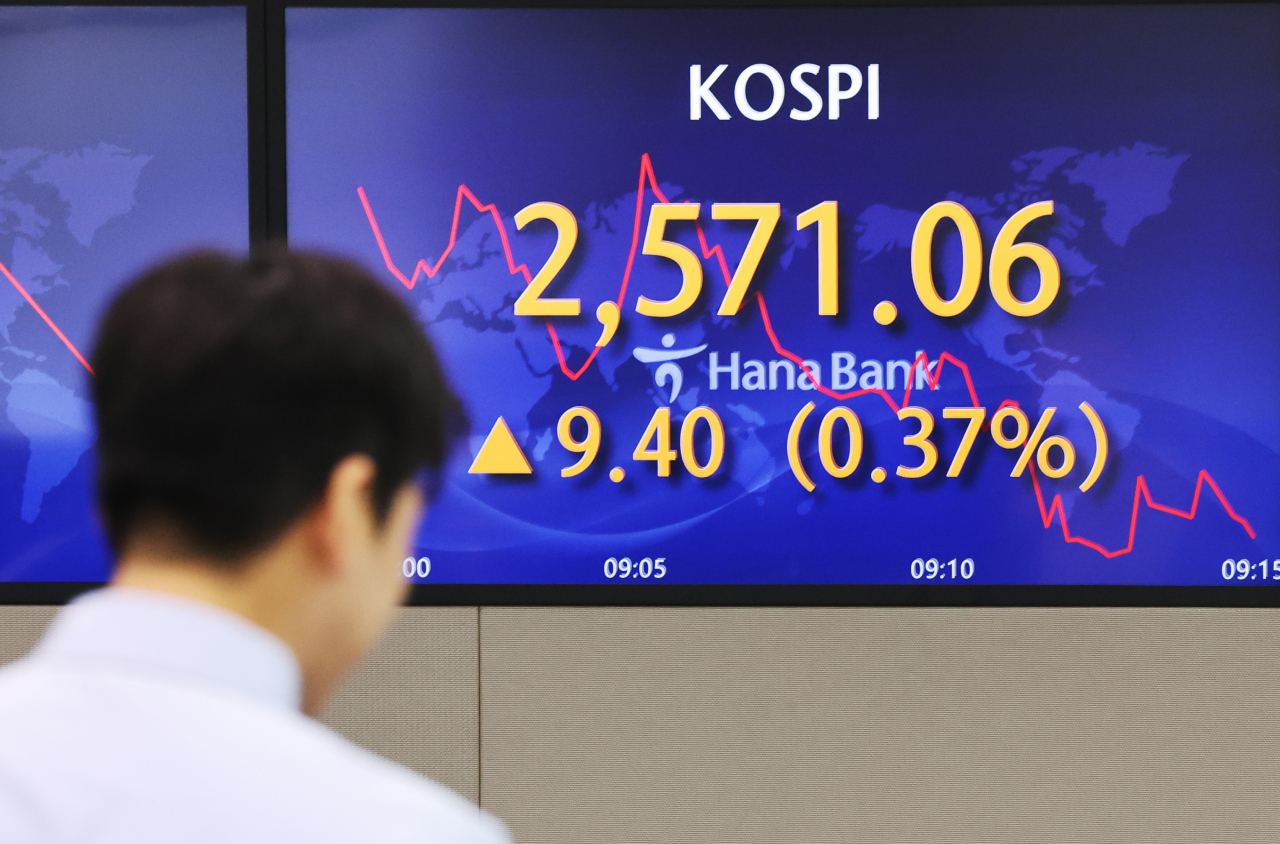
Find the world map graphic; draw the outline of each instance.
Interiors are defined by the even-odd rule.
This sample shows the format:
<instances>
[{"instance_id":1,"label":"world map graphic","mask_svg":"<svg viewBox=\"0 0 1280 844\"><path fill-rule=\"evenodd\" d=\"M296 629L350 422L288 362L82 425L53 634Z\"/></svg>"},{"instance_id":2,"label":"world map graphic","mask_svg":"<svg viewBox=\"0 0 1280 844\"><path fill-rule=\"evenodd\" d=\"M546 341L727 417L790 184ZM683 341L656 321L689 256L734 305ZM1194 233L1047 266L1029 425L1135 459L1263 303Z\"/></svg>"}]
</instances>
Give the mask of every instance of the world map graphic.
<instances>
[{"instance_id":1,"label":"world map graphic","mask_svg":"<svg viewBox=\"0 0 1280 844\"><path fill-rule=\"evenodd\" d=\"M466 226L437 277L418 287L418 313L458 375L481 372L500 389L469 389L467 396L478 430L469 445L475 455L492 420L504 416L534 462L553 472L563 459L552 452L559 406L545 400L562 369L543 321L513 316L512 307L525 281L510 272L493 220L483 214ZM1135 227L1168 209L1177 172L1189 156L1141 142L1111 150L1086 152L1063 147L1028 152L1011 162L1011 183L979 196L953 194L944 198L963 204L975 217L988 244L1013 212L1041 199L1058 198L1050 229L1036 233L1060 262L1065 293L1078 298L1106 285L1106 270L1078 244L1083 232L1123 248ZM1105 420L1116 452L1126 450L1142 418L1138 409L1112 397L1071 367L1091 351L1086 337L1067 349L1050 346L1039 329L991 306L962 329L968 351L946 336L923 344L932 361L945 343L953 354L978 354L1007 368L1038 390L1040 407L1073 407L1088 400ZM793 408L742 390L725 400L727 434L733 438L732 480L742 497L761 493L789 470L784 456L764 441L762 430L788 424ZM630 248L637 197L634 193L586 208L580 222L589 246L574 272L574 292L589 302L615 287ZM669 330L658 321L632 319L624 342L614 342L594 359L605 389L617 392L622 381L647 385L628 401L638 402L634 412L671 403L668 389L653 378L660 364L637 361L633 348L660 348ZM855 276L893 253L908 251L922 210L874 204L853 213L856 239ZM796 269L797 256L815 251L811 231L790 231L773 267L768 296L811 285L812 268ZM697 318L680 324L673 332L679 349L715 346L733 321L705 310ZM573 370L581 365L600 332L598 324L585 320L555 327ZM708 399L705 360L686 373L675 406L686 413ZM1063 433L1077 442L1091 441L1087 419L1070 415ZM725 254L739 256L746 242L741 234L725 233ZM959 242L942 243L941 264L959 264ZM673 202L697 198L665 182L661 189ZM711 262L706 262L708 284L722 284ZM644 265L639 265L632 283L645 289ZM1074 493L1064 489L1063 505L1069 516ZM882 387L878 372L873 380L860 386ZM810 509L801 501L797 513L804 516ZM508 233L517 228L505 217Z\"/></svg>"},{"instance_id":2,"label":"world map graphic","mask_svg":"<svg viewBox=\"0 0 1280 844\"><path fill-rule=\"evenodd\" d=\"M71 252L93 249L94 237L105 224L133 210L138 179L151 158L105 142L65 152L23 148L0 151L0 255L8 269L36 301L54 288L100 284L98 278L69 278L62 272ZM94 436L86 382L68 382L46 365L54 357L61 362L70 352L27 303L20 291L6 281L0 288L0 389L10 436L19 435L29 450L18 515L27 524L38 521L46 495L63 482L93 444ZM36 330L15 330L33 324Z\"/></svg>"}]
</instances>

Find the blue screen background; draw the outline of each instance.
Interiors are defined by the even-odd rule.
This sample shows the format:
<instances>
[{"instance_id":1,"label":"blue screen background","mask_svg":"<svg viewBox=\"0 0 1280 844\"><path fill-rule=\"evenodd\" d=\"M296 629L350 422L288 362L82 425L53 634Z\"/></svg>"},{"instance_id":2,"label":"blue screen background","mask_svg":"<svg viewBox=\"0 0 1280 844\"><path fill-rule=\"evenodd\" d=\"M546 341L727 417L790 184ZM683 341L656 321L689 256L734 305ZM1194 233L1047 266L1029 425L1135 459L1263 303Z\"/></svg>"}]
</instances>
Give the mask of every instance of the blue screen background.
<instances>
[{"instance_id":1,"label":"blue screen background","mask_svg":"<svg viewBox=\"0 0 1280 844\"><path fill-rule=\"evenodd\" d=\"M243 251L248 245L248 174L245 8L26 8L0 8L0 235L0 262L82 355L88 358L97 317L117 286L142 269L184 247L211 246ZM8 278L0 277L0 581L103 581L109 573L109 557L91 505L94 436L88 371Z\"/></svg>"},{"instance_id":2,"label":"blue screen background","mask_svg":"<svg viewBox=\"0 0 1280 844\"><path fill-rule=\"evenodd\" d=\"M290 241L358 257L403 294L428 328L472 414L474 433L420 534L417 553L432 560L429 583L608 583L605 559L665 558L665 583L914 583L913 559L973 559L972 584L1222 584L1225 559L1272 559L1280 526L1280 15L1273 6L693 11L287 10ZM862 386L876 386L873 363L949 354L966 365L987 414L1012 399L1035 420L1046 406L1059 408L1050 431L1076 443L1077 469L1058 481L1009 477L1015 457L982 433L960 478L943 477L964 425L942 418L941 408L972 403L960 367L944 363L937 390L915 391L910 402L933 411L940 466L919 481L894 476L894 466L920 462L902 438L915 430L874 393L841 400L799 388L710 388L709 358L778 361L753 293L762 292L780 346L818 364L831 386L833 353L854 355ZM597 303L617 297L635 230L638 185L645 219L655 196L641 169L646 155L660 190L673 201L782 203L782 219L740 315L714 316L724 280L714 258L705 260L704 297L688 315L663 321L635 314L636 295L668 299L679 285L671 262L636 254L617 338L586 365L600 327L592 318ZM913 291L909 257L913 225L926 208L947 198L965 205L979 221L986 250L1013 211L1044 198L1057 203L1054 218L1028 227L1026 237L1049 246L1062 268L1062 294L1049 312L1023 320L1002 312L984 287L965 315L943 319L926 312ZM511 313L525 280L509 271L495 219L462 199L455 246L434 276L407 290L387 268L356 188L364 188L393 263L408 277L419 259L433 266L445 252L460 184L499 213L516 262L540 268L555 242L548 223L518 233L512 216L533 201L554 201L574 211L581 229L576 251L549 295L581 297L584 316L551 320L566 358L562 367L544 321ZM824 67L814 84L824 96L827 64L879 65L880 118L867 120L865 92L845 102L840 120L787 118L809 104L789 86L778 117L750 122L734 107L733 79L757 61L787 74L803 61ZM724 467L704 481L676 466L668 479L630 456L655 408L670 407L677 422L698 405L712 406L726 426ZM817 316L817 243L794 225L797 213L828 199L840 203L841 316ZM867 444L857 472L840 481L818 463L817 421L837 403L858 413ZM604 429L602 452L588 472L566 480L558 472L577 460L557 443L556 420L573 405L594 409ZM534 469L515 479L466 473L497 417L503 416ZM689 66L730 66L713 90L733 117L689 119ZM1093 434L1076 405L1089 400L1108 429L1111 453L1101 480L1085 494L1077 489L1094 455ZM792 418L809 400L817 403L799 446L817 491L807 493L792 475L784 448ZM663 348L666 334L684 357L679 395L634 350ZM735 268L751 226L712 221L704 206L701 226ZM937 274L953 293L961 259L955 229L941 227L935 247ZM887 329L871 319L878 301L895 301L900 318ZM1139 478L1154 503L1187 512L1202 481L1194 520L1148 507ZM1029 299L1036 277L1020 264L1014 287ZM672 226L671 238L699 249L693 227ZM760 77L746 91L758 109L770 98ZM1207 472L1239 518L1233 519L1200 472Z\"/></svg>"}]
</instances>

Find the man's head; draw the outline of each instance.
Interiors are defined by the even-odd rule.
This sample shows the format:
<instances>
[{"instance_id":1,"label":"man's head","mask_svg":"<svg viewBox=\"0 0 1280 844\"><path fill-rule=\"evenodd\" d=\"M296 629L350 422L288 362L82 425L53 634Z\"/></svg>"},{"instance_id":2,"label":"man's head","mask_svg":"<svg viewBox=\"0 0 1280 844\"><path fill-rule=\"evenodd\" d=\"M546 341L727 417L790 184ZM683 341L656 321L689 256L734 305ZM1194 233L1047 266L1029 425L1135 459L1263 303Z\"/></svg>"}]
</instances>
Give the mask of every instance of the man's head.
<instances>
[{"instance_id":1,"label":"man's head","mask_svg":"<svg viewBox=\"0 0 1280 844\"><path fill-rule=\"evenodd\" d=\"M177 591L223 591L226 595L200 595L248 614L280 616L275 622L255 618L285 636L309 672L307 653L312 647L351 660L368 646L404 592L398 572L421 510L420 479L440 471L463 417L421 329L401 301L360 268L348 262L279 250L243 262L213 252L184 257L151 270L123 291L107 310L93 353L95 406L98 426L99 502L106 531L121 564L117 580L186 584ZM284 606L281 602L306 592L307 606ZM340 674L347 664L310 669Z\"/></svg>"}]
</instances>

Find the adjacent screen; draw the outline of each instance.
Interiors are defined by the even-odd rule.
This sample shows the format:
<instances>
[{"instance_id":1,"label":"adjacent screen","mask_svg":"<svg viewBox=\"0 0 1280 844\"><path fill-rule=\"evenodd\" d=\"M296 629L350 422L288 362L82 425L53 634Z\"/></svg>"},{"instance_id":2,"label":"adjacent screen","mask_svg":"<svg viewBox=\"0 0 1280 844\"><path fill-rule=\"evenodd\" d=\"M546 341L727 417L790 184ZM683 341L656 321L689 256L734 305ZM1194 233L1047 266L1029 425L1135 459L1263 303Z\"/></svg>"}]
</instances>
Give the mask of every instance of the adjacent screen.
<instances>
[{"instance_id":1,"label":"adjacent screen","mask_svg":"<svg viewBox=\"0 0 1280 844\"><path fill-rule=\"evenodd\" d=\"M357 256L403 294L434 338L471 413L474 431L404 568L415 581L450 583L973 584L1273 584L1280 577L1280 20L1276 6L1225 6L811 10L287 10L289 225L292 243Z\"/></svg>"},{"instance_id":2,"label":"adjacent screen","mask_svg":"<svg viewBox=\"0 0 1280 844\"><path fill-rule=\"evenodd\" d=\"M118 285L149 264L182 248L209 245L243 251L248 246L247 101L244 8L0 8L0 304L0 581L103 581L110 563L92 508L92 447L94 440L87 361L97 316Z\"/></svg>"}]
</instances>

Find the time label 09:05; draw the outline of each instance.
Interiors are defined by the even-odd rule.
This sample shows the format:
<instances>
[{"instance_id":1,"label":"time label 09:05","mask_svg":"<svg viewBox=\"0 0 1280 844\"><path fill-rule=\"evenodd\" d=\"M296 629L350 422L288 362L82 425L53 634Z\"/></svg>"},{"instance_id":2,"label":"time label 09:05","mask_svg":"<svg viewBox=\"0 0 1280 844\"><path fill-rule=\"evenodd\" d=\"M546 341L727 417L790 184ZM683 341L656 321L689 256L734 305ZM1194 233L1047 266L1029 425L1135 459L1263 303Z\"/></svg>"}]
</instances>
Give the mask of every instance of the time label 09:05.
<instances>
[{"instance_id":1,"label":"time label 09:05","mask_svg":"<svg viewBox=\"0 0 1280 844\"><path fill-rule=\"evenodd\" d=\"M646 557L634 562L628 557L609 557L604 561L603 574L608 579L662 579L666 574L665 557L658 557L654 558Z\"/></svg>"}]
</instances>

